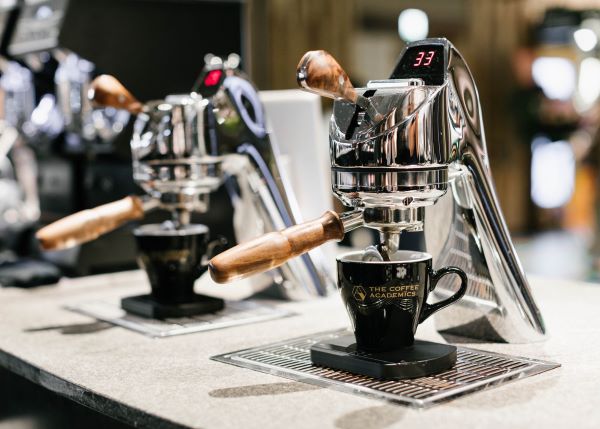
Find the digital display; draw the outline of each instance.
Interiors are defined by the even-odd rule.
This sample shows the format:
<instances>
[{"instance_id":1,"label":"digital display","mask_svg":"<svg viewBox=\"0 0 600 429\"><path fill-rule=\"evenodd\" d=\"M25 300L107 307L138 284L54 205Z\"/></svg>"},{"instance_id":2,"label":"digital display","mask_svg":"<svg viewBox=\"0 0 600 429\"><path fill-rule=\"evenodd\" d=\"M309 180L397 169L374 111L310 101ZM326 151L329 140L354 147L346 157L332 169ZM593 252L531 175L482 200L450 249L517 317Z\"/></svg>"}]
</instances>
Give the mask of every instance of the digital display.
<instances>
[{"instance_id":1,"label":"digital display","mask_svg":"<svg viewBox=\"0 0 600 429\"><path fill-rule=\"evenodd\" d=\"M423 79L427 85L440 85L444 83L445 70L444 45L422 45L409 48L401 58L392 75L391 78L396 79L419 78Z\"/></svg>"},{"instance_id":2,"label":"digital display","mask_svg":"<svg viewBox=\"0 0 600 429\"><path fill-rule=\"evenodd\" d=\"M419 67L430 66L435 56L435 51L431 50L427 51L419 51L415 60L413 67Z\"/></svg>"},{"instance_id":3,"label":"digital display","mask_svg":"<svg viewBox=\"0 0 600 429\"><path fill-rule=\"evenodd\" d=\"M204 85L207 86L213 86L217 85L220 81L223 74L222 70L216 69L218 70L213 70L208 72L208 73L204 79Z\"/></svg>"}]
</instances>

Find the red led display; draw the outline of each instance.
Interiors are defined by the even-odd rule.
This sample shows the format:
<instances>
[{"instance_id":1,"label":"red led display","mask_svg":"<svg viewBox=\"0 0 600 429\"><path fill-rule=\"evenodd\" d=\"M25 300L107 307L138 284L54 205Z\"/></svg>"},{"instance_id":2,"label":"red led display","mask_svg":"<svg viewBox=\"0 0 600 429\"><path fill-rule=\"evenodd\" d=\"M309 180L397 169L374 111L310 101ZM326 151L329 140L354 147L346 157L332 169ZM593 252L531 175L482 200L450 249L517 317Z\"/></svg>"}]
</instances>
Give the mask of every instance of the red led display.
<instances>
[{"instance_id":1,"label":"red led display","mask_svg":"<svg viewBox=\"0 0 600 429\"><path fill-rule=\"evenodd\" d=\"M213 70L209 72L208 73L204 79L204 85L207 86L213 86L217 85L220 81L222 74L222 70Z\"/></svg>"},{"instance_id":2,"label":"red led display","mask_svg":"<svg viewBox=\"0 0 600 429\"><path fill-rule=\"evenodd\" d=\"M435 55L435 51L419 51L416 56L415 61L413 64L413 67L417 67L428 66L430 65Z\"/></svg>"},{"instance_id":3,"label":"red led display","mask_svg":"<svg viewBox=\"0 0 600 429\"><path fill-rule=\"evenodd\" d=\"M415 78L422 79L426 85L442 85L445 81L446 76L445 47L443 44L433 44L411 46L405 51L392 74L392 79L404 79Z\"/></svg>"}]
</instances>

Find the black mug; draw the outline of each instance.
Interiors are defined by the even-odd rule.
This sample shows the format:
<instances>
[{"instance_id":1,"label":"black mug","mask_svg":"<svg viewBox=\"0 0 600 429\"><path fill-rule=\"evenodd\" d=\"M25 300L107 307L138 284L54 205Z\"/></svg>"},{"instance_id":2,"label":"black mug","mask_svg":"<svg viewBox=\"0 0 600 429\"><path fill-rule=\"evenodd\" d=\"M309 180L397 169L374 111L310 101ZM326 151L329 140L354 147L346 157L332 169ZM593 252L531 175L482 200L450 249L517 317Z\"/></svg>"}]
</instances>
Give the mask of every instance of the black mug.
<instances>
[{"instance_id":1,"label":"black mug","mask_svg":"<svg viewBox=\"0 0 600 429\"><path fill-rule=\"evenodd\" d=\"M338 277L338 286L352 323L356 339L357 351L382 352L395 350L412 345L418 325L437 311L457 301L465 294L467 287L467 275L458 267L445 267L435 271L432 267L432 256L426 253L413 251L399 251L394 255L395 261L383 261L363 260L365 252L354 252L338 257L337 261ZM432 304L427 303L428 294L435 289L437 283L443 276L454 273L460 277L461 283L459 290L450 297L442 301Z\"/></svg>"},{"instance_id":2,"label":"black mug","mask_svg":"<svg viewBox=\"0 0 600 429\"><path fill-rule=\"evenodd\" d=\"M169 222L161 224L150 224L141 226L134 230L138 251L138 262L146 272L151 285L151 296L158 302L164 304L180 304L193 301L195 297L194 288L194 283L207 268L207 262L216 244L223 244L223 239L209 242L209 229L204 225L198 224L184 225L176 228Z\"/></svg>"}]
</instances>

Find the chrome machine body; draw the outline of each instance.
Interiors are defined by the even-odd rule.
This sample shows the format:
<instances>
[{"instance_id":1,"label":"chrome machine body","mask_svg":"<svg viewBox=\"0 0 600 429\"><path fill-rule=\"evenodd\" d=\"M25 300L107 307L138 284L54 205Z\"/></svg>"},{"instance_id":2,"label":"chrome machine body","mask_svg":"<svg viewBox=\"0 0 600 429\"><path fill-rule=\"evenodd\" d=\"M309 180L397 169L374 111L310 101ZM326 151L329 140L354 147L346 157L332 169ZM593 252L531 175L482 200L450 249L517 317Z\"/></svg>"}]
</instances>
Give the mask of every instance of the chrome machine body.
<instances>
[{"instance_id":1,"label":"chrome machine body","mask_svg":"<svg viewBox=\"0 0 600 429\"><path fill-rule=\"evenodd\" d=\"M254 86L230 59L224 62L212 57L200 76L192 94L170 96L163 100L146 103L135 124L131 144L134 166L134 179L152 196L159 200L161 206L177 214L176 219L182 223L189 223L189 212L193 210L203 212L209 209L208 195L224 183L230 196L234 209L234 228L237 241L241 242L265 233L294 225L300 220L294 194L279 168L277 148L267 132L264 110ZM315 260L317 253L294 260L277 269L251 279L253 291L259 291L273 286L276 294L287 299L299 299L325 295L332 284L320 262Z\"/></svg>"},{"instance_id":2,"label":"chrome machine body","mask_svg":"<svg viewBox=\"0 0 600 429\"><path fill-rule=\"evenodd\" d=\"M495 193L487 155L481 108L475 82L462 56L447 39L426 39L407 46L389 80L370 81L366 87L356 90L371 102L368 110L344 100L336 99L330 129L333 192L344 204L362 210L364 225L378 229L382 237L379 249L384 256L393 259L395 250L403 246L400 237L402 231L422 231L425 250L432 254L435 266L457 265L468 273L469 287L466 296L457 304L435 316L438 330L444 333L491 341L522 342L543 339L545 332L544 324L515 251ZM441 281L436 290L440 297L450 295L457 286L449 279ZM370 120L369 111L377 112L381 120Z\"/></svg>"}]
</instances>

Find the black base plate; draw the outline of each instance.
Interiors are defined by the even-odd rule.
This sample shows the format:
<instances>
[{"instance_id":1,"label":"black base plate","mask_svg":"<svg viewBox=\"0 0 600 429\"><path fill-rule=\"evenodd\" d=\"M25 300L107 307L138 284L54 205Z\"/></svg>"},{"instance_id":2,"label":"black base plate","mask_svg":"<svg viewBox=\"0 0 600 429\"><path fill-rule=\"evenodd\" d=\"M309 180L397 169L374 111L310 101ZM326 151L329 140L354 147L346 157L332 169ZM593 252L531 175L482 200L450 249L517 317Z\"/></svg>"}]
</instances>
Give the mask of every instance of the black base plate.
<instances>
[{"instance_id":1,"label":"black base plate","mask_svg":"<svg viewBox=\"0 0 600 429\"><path fill-rule=\"evenodd\" d=\"M426 376L442 372L453 367L456 362L457 348L452 345L416 340L413 345L396 351L386 352L360 352L356 350L355 338L353 334L349 334L324 342L320 342L313 345L310 350L311 360L314 365L322 366L380 379L391 380L396 380Z\"/></svg>"},{"instance_id":2,"label":"black base plate","mask_svg":"<svg viewBox=\"0 0 600 429\"><path fill-rule=\"evenodd\" d=\"M195 295L194 300L186 303L176 304L165 304L157 302L150 294L127 297L121 300L121 305L123 309L130 313L148 318L161 319L168 318L187 317L215 312L224 309L224 302L222 299L210 297L202 295Z\"/></svg>"}]
</instances>

